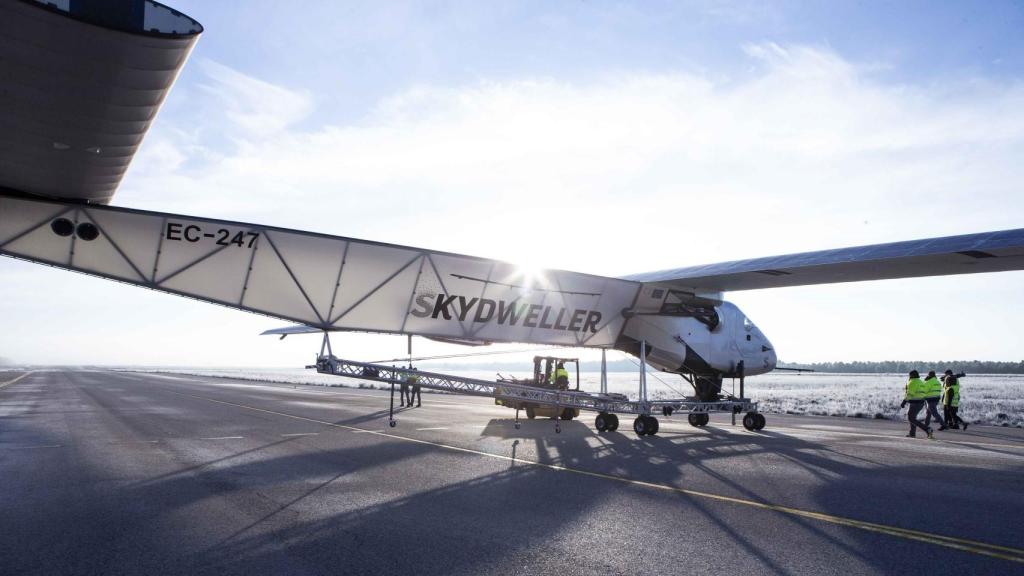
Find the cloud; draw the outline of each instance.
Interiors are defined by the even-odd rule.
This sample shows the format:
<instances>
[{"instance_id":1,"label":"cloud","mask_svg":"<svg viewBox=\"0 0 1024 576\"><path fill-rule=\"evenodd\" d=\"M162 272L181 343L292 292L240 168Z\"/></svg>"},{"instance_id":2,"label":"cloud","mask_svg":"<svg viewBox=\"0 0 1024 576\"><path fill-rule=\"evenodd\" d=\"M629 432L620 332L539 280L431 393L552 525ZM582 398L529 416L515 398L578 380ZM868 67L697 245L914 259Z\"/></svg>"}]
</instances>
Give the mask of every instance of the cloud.
<instances>
[{"instance_id":1,"label":"cloud","mask_svg":"<svg viewBox=\"0 0 1024 576\"><path fill-rule=\"evenodd\" d=\"M578 84L546 79L483 81L467 86L415 86L383 100L356 124L294 128L312 110L311 97L206 61L201 64L214 83L209 90L226 108L223 131L238 130L232 147L194 147L195 170L139 172L135 181L167 205L236 213L244 198L244 217L293 226L309 226L311 213L334 209L347 216L317 223L335 233L380 235L379 217L395 222L386 239L415 243L436 222L443 222L447 233L429 238L447 249L536 258L555 266L564 255L545 247L561 245L624 256L616 260L595 256L578 263L609 273L808 248L807 234L817 237L816 246L848 244L864 233L864 222L879 224L865 240L878 241L976 229L1010 222L1000 204L1021 204L1015 187L1024 140L1024 88L1019 82L997 83L968 79L926 86L885 84L873 78L873 66L860 66L825 48L766 44L744 46L754 68L748 76L726 80L693 73L617 74ZM700 252L659 249L631 259L618 234L599 231L638 226L649 232L651 245L664 246L677 242L681 232L706 239ZM494 218L508 225L508 235L519 225L562 219L570 225L550 228L549 238L517 240L514 255L505 232L492 226ZM951 213L959 217L942 230L910 231L903 221L947 220ZM765 238L753 247L733 228ZM168 178L179 194L167 197ZM147 155L163 154L159 146L144 150ZM206 132L218 133L214 117Z\"/></svg>"},{"instance_id":2,"label":"cloud","mask_svg":"<svg viewBox=\"0 0 1024 576\"><path fill-rule=\"evenodd\" d=\"M216 63L204 62L207 100L195 103L203 115L202 130L180 133L159 126L143 148L116 202L144 208L259 222L610 275L823 248L1019 227L1024 205L1020 187L1024 141L1024 83L955 77L922 85L890 83L877 77L878 63L853 63L828 48L765 43L744 46L751 71L733 79L693 72L619 73L574 83L545 78L523 78L455 86L415 85L379 102L356 121L337 125L316 125L312 95L252 78ZM1012 304L1024 285L1024 277L1013 273L998 276L1009 294L996 293L982 277L732 294L768 333L787 359L816 360L899 356L1012 358L1021 315ZM947 338L942 310L980 310L977 293L986 293L984 339ZM904 338L907 325L936 336ZM835 326L843 326L843 336L831 341ZM316 95L321 106L330 106L328 95Z\"/></svg>"},{"instance_id":3,"label":"cloud","mask_svg":"<svg viewBox=\"0 0 1024 576\"><path fill-rule=\"evenodd\" d=\"M305 92L292 90L252 77L209 59L203 59L198 63L206 77L205 82L199 86L218 101L227 120L246 135L265 138L274 135L308 116L313 110L312 98Z\"/></svg>"}]
</instances>

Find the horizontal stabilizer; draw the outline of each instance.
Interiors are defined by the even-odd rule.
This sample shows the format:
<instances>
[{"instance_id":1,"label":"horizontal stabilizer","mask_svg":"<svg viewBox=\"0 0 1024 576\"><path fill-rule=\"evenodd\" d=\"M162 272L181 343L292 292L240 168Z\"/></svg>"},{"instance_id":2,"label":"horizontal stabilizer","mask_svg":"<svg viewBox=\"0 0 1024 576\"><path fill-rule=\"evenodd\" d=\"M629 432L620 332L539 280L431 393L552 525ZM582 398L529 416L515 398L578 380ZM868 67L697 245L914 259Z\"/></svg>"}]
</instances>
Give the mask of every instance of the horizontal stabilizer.
<instances>
[{"instance_id":1,"label":"horizontal stabilizer","mask_svg":"<svg viewBox=\"0 0 1024 576\"><path fill-rule=\"evenodd\" d=\"M323 330L305 325L294 325L279 328L271 329L264 331L259 335L272 335L283 336L301 334L323 333Z\"/></svg>"}]
</instances>

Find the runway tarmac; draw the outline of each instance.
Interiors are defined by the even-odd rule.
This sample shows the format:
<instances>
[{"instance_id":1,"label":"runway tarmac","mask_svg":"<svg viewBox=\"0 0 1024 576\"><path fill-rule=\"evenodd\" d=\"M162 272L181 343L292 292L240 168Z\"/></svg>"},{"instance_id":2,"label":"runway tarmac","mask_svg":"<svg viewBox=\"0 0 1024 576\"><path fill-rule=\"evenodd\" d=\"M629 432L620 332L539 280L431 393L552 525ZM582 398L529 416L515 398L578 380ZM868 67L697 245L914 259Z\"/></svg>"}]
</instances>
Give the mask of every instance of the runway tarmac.
<instances>
[{"instance_id":1,"label":"runway tarmac","mask_svg":"<svg viewBox=\"0 0 1024 576\"><path fill-rule=\"evenodd\" d=\"M720 570L738 574L1024 574L1024 430L982 427L940 433L936 441L906 439L904 425L887 421L768 415L768 428L755 434L717 415L706 429L690 428L683 417L662 418L658 437L637 438L625 417L618 433L597 434L590 416L564 424L558 435L551 420L527 421L516 431L510 411L484 399L424 393L424 407L399 412L397 428L387 427L388 395L380 391L283 385L175 375L71 370L0 373L0 574L685 574Z\"/></svg>"}]
</instances>

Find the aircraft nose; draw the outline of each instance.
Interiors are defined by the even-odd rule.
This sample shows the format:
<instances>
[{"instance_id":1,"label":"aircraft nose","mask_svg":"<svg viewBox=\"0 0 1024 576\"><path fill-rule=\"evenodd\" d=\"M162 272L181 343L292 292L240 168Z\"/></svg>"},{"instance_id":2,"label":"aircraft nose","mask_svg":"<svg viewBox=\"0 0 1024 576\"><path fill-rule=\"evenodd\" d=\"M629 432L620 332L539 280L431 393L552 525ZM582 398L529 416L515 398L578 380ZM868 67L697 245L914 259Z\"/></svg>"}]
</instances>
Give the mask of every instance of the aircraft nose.
<instances>
[{"instance_id":1,"label":"aircraft nose","mask_svg":"<svg viewBox=\"0 0 1024 576\"><path fill-rule=\"evenodd\" d=\"M771 369L775 368L777 364L777 354L770 342L769 343L766 338L764 347L765 349L765 360Z\"/></svg>"}]
</instances>

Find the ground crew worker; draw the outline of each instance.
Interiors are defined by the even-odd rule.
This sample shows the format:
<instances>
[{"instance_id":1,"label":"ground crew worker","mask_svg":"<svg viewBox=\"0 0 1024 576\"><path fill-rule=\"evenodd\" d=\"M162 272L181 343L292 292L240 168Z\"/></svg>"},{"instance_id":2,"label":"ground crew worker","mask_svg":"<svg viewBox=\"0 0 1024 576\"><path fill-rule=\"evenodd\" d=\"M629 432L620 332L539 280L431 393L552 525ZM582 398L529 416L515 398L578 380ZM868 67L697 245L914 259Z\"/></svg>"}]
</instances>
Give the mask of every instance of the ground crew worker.
<instances>
[{"instance_id":1,"label":"ground crew worker","mask_svg":"<svg viewBox=\"0 0 1024 576\"><path fill-rule=\"evenodd\" d=\"M912 370L909 374L909 379L906 386L905 398L901 404L901 408L905 407L909 404L908 417L910 424L910 430L906 437L912 438L916 437L916 429L920 428L926 432L929 439L933 439L933 433L931 429L923 424L918 418L920 411L924 408L926 391L924 382L920 378L918 371Z\"/></svg>"},{"instance_id":2,"label":"ground crew worker","mask_svg":"<svg viewBox=\"0 0 1024 576\"><path fill-rule=\"evenodd\" d=\"M408 401L409 407L412 407L412 401L414 396L417 400L416 407L421 407L421 388L418 383L420 377L416 374L410 374L409 379L411 389ZM412 368L413 371L417 371L417 368Z\"/></svg>"},{"instance_id":3,"label":"ground crew worker","mask_svg":"<svg viewBox=\"0 0 1024 576\"><path fill-rule=\"evenodd\" d=\"M400 407L404 407L408 403L411 407L411 399L407 403L407 398L409 394L408 375L406 378L401 380L400 387Z\"/></svg>"},{"instance_id":4,"label":"ground crew worker","mask_svg":"<svg viewBox=\"0 0 1024 576\"><path fill-rule=\"evenodd\" d=\"M555 384L561 389L568 389L569 377L568 371L564 368L564 363L561 361L557 363L557 367L552 376Z\"/></svg>"},{"instance_id":5,"label":"ground crew worker","mask_svg":"<svg viewBox=\"0 0 1024 576\"><path fill-rule=\"evenodd\" d=\"M925 386L927 410L924 423L927 428L929 426L933 417L939 424L939 431L948 429L945 421L939 414L937 409L942 393L942 384L934 371L929 371L925 381L924 379Z\"/></svg>"},{"instance_id":6,"label":"ground crew worker","mask_svg":"<svg viewBox=\"0 0 1024 576\"><path fill-rule=\"evenodd\" d=\"M951 370L946 370L943 380L943 404L947 426L951 428L960 429L960 424L963 424L963 430L967 431L968 423L958 416L958 409L960 398L958 379Z\"/></svg>"}]
</instances>

